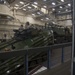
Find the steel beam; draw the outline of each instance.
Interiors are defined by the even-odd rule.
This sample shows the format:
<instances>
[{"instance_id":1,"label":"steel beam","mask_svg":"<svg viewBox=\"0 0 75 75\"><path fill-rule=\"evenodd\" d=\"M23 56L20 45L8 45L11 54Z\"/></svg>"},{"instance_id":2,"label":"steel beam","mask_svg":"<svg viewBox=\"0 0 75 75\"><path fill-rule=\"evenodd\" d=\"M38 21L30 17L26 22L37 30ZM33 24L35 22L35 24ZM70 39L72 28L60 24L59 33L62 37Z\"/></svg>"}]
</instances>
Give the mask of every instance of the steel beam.
<instances>
[{"instance_id":1,"label":"steel beam","mask_svg":"<svg viewBox=\"0 0 75 75\"><path fill-rule=\"evenodd\" d=\"M56 21L61 21L72 20L72 18L67 18L69 19L62 19Z\"/></svg>"},{"instance_id":2,"label":"steel beam","mask_svg":"<svg viewBox=\"0 0 75 75\"><path fill-rule=\"evenodd\" d=\"M67 11L69 12L65 12L57 13L56 16L68 15L70 14L71 16L72 11Z\"/></svg>"}]
</instances>

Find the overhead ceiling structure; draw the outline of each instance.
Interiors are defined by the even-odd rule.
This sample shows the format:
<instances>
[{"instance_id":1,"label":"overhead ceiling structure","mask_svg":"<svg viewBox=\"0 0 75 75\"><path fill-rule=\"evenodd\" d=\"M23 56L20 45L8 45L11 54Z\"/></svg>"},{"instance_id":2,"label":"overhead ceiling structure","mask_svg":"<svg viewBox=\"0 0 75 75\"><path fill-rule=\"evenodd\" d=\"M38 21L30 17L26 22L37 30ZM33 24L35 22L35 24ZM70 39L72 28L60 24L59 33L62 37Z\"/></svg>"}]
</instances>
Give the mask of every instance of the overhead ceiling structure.
<instances>
[{"instance_id":1,"label":"overhead ceiling structure","mask_svg":"<svg viewBox=\"0 0 75 75\"><path fill-rule=\"evenodd\" d=\"M0 0L0 20L4 21L7 20L5 21L9 20L13 20L14 18L10 12L10 8L5 5L8 3L4 0Z\"/></svg>"},{"instance_id":2,"label":"overhead ceiling structure","mask_svg":"<svg viewBox=\"0 0 75 75\"><path fill-rule=\"evenodd\" d=\"M10 5L12 3L16 0L6 0Z\"/></svg>"},{"instance_id":3,"label":"overhead ceiling structure","mask_svg":"<svg viewBox=\"0 0 75 75\"><path fill-rule=\"evenodd\" d=\"M56 16L63 15L71 14L72 10L71 4L71 0L5 0L8 1L8 4L9 2L11 6L14 7L15 10L22 10L23 12L31 14L32 16L36 18L40 18L41 21L46 21L51 20L50 15L48 14L52 13L50 14L55 14Z\"/></svg>"}]
</instances>

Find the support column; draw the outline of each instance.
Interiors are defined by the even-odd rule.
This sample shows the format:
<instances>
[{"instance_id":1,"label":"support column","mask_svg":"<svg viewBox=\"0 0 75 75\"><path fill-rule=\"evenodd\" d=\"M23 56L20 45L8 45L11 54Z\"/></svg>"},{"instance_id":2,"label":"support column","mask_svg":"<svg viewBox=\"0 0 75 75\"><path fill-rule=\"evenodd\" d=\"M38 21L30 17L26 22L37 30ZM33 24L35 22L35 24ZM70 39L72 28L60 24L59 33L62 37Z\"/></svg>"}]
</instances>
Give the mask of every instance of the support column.
<instances>
[{"instance_id":1,"label":"support column","mask_svg":"<svg viewBox=\"0 0 75 75\"><path fill-rule=\"evenodd\" d=\"M72 23L73 21L73 29L72 42L72 60L71 71L71 75L75 75L75 0L71 0L74 2L72 2L73 8L73 18Z\"/></svg>"},{"instance_id":2,"label":"support column","mask_svg":"<svg viewBox=\"0 0 75 75\"><path fill-rule=\"evenodd\" d=\"M25 56L24 68L24 75L28 75L28 53L26 51L27 54Z\"/></svg>"},{"instance_id":3,"label":"support column","mask_svg":"<svg viewBox=\"0 0 75 75\"><path fill-rule=\"evenodd\" d=\"M48 50L47 55L47 69L50 69L51 67L51 50Z\"/></svg>"},{"instance_id":4,"label":"support column","mask_svg":"<svg viewBox=\"0 0 75 75\"><path fill-rule=\"evenodd\" d=\"M64 48L62 46L62 54L61 59L61 63L64 63Z\"/></svg>"}]
</instances>

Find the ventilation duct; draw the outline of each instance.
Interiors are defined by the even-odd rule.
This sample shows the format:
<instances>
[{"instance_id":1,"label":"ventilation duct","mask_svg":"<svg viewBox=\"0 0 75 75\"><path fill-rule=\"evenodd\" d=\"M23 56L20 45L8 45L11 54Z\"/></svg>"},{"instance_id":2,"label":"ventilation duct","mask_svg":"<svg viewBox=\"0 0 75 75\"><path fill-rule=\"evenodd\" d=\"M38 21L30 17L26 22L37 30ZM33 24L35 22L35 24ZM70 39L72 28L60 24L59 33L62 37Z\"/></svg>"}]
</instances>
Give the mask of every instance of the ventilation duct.
<instances>
[{"instance_id":1,"label":"ventilation duct","mask_svg":"<svg viewBox=\"0 0 75 75\"><path fill-rule=\"evenodd\" d=\"M0 20L13 20L14 18L12 15L10 11L10 8L3 4L0 4Z\"/></svg>"}]
</instances>

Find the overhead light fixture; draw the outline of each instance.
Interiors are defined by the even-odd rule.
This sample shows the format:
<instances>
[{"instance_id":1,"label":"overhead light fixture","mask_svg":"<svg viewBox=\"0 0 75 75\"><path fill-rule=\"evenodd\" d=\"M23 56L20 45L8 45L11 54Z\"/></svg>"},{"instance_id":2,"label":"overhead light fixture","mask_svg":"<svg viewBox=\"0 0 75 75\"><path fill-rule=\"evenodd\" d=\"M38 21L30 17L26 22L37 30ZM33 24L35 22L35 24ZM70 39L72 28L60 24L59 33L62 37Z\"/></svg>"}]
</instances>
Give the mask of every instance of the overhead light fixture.
<instances>
[{"instance_id":1,"label":"overhead light fixture","mask_svg":"<svg viewBox=\"0 0 75 75\"><path fill-rule=\"evenodd\" d=\"M25 7L26 7L26 5L22 6Z\"/></svg>"},{"instance_id":2,"label":"overhead light fixture","mask_svg":"<svg viewBox=\"0 0 75 75\"><path fill-rule=\"evenodd\" d=\"M68 11L68 9L65 10Z\"/></svg>"},{"instance_id":3,"label":"overhead light fixture","mask_svg":"<svg viewBox=\"0 0 75 75\"><path fill-rule=\"evenodd\" d=\"M8 16L6 17L9 19L12 17Z\"/></svg>"},{"instance_id":4,"label":"overhead light fixture","mask_svg":"<svg viewBox=\"0 0 75 75\"><path fill-rule=\"evenodd\" d=\"M35 16L35 14L31 14L34 16Z\"/></svg>"},{"instance_id":5,"label":"overhead light fixture","mask_svg":"<svg viewBox=\"0 0 75 75\"><path fill-rule=\"evenodd\" d=\"M45 18L48 20L49 20L49 18Z\"/></svg>"},{"instance_id":6,"label":"overhead light fixture","mask_svg":"<svg viewBox=\"0 0 75 75\"><path fill-rule=\"evenodd\" d=\"M9 70L5 73L9 74L10 72L10 70Z\"/></svg>"},{"instance_id":7,"label":"overhead light fixture","mask_svg":"<svg viewBox=\"0 0 75 75\"><path fill-rule=\"evenodd\" d=\"M25 11L26 11L26 9L22 9Z\"/></svg>"},{"instance_id":8,"label":"overhead light fixture","mask_svg":"<svg viewBox=\"0 0 75 75\"><path fill-rule=\"evenodd\" d=\"M60 6L61 9L64 7Z\"/></svg>"},{"instance_id":9,"label":"overhead light fixture","mask_svg":"<svg viewBox=\"0 0 75 75\"><path fill-rule=\"evenodd\" d=\"M29 9L32 9L30 8L32 7L28 6Z\"/></svg>"},{"instance_id":10,"label":"overhead light fixture","mask_svg":"<svg viewBox=\"0 0 75 75\"><path fill-rule=\"evenodd\" d=\"M44 20L42 19L41 19L42 21Z\"/></svg>"},{"instance_id":11,"label":"overhead light fixture","mask_svg":"<svg viewBox=\"0 0 75 75\"><path fill-rule=\"evenodd\" d=\"M51 22L54 24L55 24L55 22Z\"/></svg>"},{"instance_id":12,"label":"overhead light fixture","mask_svg":"<svg viewBox=\"0 0 75 75\"><path fill-rule=\"evenodd\" d=\"M56 3L54 2L52 2L52 5L56 5Z\"/></svg>"},{"instance_id":13,"label":"overhead light fixture","mask_svg":"<svg viewBox=\"0 0 75 75\"><path fill-rule=\"evenodd\" d=\"M55 8L52 8L52 11L55 11Z\"/></svg>"},{"instance_id":14,"label":"overhead light fixture","mask_svg":"<svg viewBox=\"0 0 75 75\"><path fill-rule=\"evenodd\" d=\"M35 8L37 8L37 6L33 4L31 5Z\"/></svg>"},{"instance_id":15,"label":"overhead light fixture","mask_svg":"<svg viewBox=\"0 0 75 75\"><path fill-rule=\"evenodd\" d=\"M37 5L39 3L35 2L33 3Z\"/></svg>"},{"instance_id":16,"label":"overhead light fixture","mask_svg":"<svg viewBox=\"0 0 75 75\"><path fill-rule=\"evenodd\" d=\"M18 9L18 7L14 7L14 9Z\"/></svg>"},{"instance_id":17,"label":"overhead light fixture","mask_svg":"<svg viewBox=\"0 0 75 75\"><path fill-rule=\"evenodd\" d=\"M24 4L24 2L20 1L20 4Z\"/></svg>"},{"instance_id":18,"label":"overhead light fixture","mask_svg":"<svg viewBox=\"0 0 75 75\"><path fill-rule=\"evenodd\" d=\"M58 11L59 13L61 12L59 11Z\"/></svg>"},{"instance_id":19,"label":"overhead light fixture","mask_svg":"<svg viewBox=\"0 0 75 75\"><path fill-rule=\"evenodd\" d=\"M46 1L48 0L44 0L42 1Z\"/></svg>"},{"instance_id":20,"label":"overhead light fixture","mask_svg":"<svg viewBox=\"0 0 75 75\"><path fill-rule=\"evenodd\" d=\"M69 6L71 6L70 2L68 5Z\"/></svg>"},{"instance_id":21,"label":"overhead light fixture","mask_svg":"<svg viewBox=\"0 0 75 75\"><path fill-rule=\"evenodd\" d=\"M64 2L64 0L61 0L61 2Z\"/></svg>"},{"instance_id":22,"label":"overhead light fixture","mask_svg":"<svg viewBox=\"0 0 75 75\"><path fill-rule=\"evenodd\" d=\"M37 14L42 14L39 12L37 12Z\"/></svg>"},{"instance_id":23,"label":"overhead light fixture","mask_svg":"<svg viewBox=\"0 0 75 75\"><path fill-rule=\"evenodd\" d=\"M47 8L47 6L42 6L45 8Z\"/></svg>"},{"instance_id":24,"label":"overhead light fixture","mask_svg":"<svg viewBox=\"0 0 75 75\"><path fill-rule=\"evenodd\" d=\"M4 1L4 4L6 4L6 1Z\"/></svg>"},{"instance_id":25,"label":"overhead light fixture","mask_svg":"<svg viewBox=\"0 0 75 75\"><path fill-rule=\"evenodd\" d=\"M16 66L16 67L20 67L20 64Z\"/></svg>"},{"instance_id":26,"label":"overhead light fixture","mask_svg":"<svg viewBox=\"0 0 75 75\"><path fill-rule=\"evenodd\" d=\"M15 4L15 6L20 6L17 4Z\"/></svg>"},{"instance_id":27,"label":"overhead light fixture","mask_svg":"<svg viewBox=\"0 0 75 75\"><path fill-rule=\"evenodd\" d=\"M18 8L21 9L23 9L23 7Z\"/></svg>"}]
</instances>

